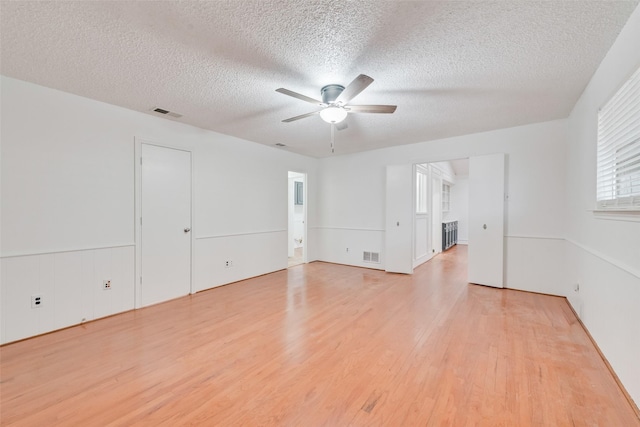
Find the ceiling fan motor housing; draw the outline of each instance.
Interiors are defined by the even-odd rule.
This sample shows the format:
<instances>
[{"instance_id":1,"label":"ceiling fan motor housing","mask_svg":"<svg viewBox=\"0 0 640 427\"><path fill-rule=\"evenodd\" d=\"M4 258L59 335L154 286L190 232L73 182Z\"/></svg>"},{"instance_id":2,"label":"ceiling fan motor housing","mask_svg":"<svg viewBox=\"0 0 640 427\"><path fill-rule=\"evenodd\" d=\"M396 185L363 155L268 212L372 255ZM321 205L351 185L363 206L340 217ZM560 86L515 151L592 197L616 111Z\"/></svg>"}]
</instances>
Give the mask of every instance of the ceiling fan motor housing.
<instances>
[{"instance_id":1,"label":"ceiling fan motor housing","mask_svg":"<svg viewBox=\"0 0 640 427\"><path fill-rule=\"evenodd\" d=\"M344 86L335 84L325 85L321 90L321 94L323 103L328 104L333 104L335 101L345 88Z\"/></svg>"}]
</instances>

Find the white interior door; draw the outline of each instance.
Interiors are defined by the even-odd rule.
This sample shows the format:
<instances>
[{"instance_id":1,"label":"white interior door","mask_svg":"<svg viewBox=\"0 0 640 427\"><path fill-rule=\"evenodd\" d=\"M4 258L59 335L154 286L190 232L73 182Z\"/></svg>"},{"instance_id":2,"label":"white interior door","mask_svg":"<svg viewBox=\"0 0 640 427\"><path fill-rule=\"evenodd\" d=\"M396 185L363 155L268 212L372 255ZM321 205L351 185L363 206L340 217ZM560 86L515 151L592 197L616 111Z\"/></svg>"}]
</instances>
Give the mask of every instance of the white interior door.
<instances>
[{"instance_id":1,"label":"white interior door","mask_svg":"<svg viewBox=\"0 0 640 427\"><path fill-rule=\"evenodd\" d=\"M468 282L497 287L503 287L504 231L504 154L497 154L469 158L469 221L468 252Z\"/></svg>"},{"instance_id":2,"label":"white interior door","mask_svg":"<svg viewBox=\"0 0 640 427\"><path fill-rule=\"evenodd\" d=\"M386 187L386 198L385 269L389 272L412 274L413 270L412 236L413 230L413 165L397 165L387 166Z\"/></svg>"},{"instance_id":3,"label":"white interior door","mask_svg":"<svg viewBox=\"0 0 640 427\"><path fill-rule=\"evenodd\" d=\"M142 144L141 149L142 160L141 171L141 265L142 282L141 301L143 306L157 303L190 294L191 284L191 152L147 144Z\"/></svg>"},{"instance_id":4,"label":"white interior door","mask_svg":"<svg viewBox=\"0 0 640 427\"><path fill-rule=\"evenodd\" d=\"M442 253L442 177L432 173L432 182L431 180L432 188L432 207L431 211L432 215L432 250L434 254Z\"/></svg>"}]
</instances>

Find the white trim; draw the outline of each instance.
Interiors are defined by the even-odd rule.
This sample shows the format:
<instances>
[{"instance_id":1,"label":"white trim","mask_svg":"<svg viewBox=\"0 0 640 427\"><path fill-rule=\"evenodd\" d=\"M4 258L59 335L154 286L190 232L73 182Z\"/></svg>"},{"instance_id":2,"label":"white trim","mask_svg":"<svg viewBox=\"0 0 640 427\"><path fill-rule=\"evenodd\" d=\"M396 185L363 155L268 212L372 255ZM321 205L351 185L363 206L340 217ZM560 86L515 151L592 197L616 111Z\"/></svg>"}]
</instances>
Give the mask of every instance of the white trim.
<instances>
[{"instance_id":1,"label":"white trim","mask_svg":"<svg viewBox=\"0 0 640 427\"><path fill-rule=\"evenodd\" d=\"M195 245L194 230L196 230L195 215L195 148L189 145L181 145L156 141L142 137L134 137L134 197L135 203L134 216L135 238L135 286L134 309L141 308L142 295L141 278L141 229L140 224L141 202L141 166L142 144L150 145L182 151L190 153L191 183L191 204L190 211L191 228L190 239L191 243L190 254L190 294L195 294L194 271Z\"/></svg>"},{"instance_id":2,"label":"white trim","mask_svg":"<svg viewBox=\"0 0 640 427\"><path fill-rule=\"evenodd\" d=\"M607 210L595 209L588 212L593 212L594 218L604 220L622 221L635 222L640 222L640 210L634 209L624 210L620 209L616 210Z\"/></svg>"},{"instance_id":3,"label":"white trim","mask_svg":"<svg viewBox=\"0 0 640 427\"><path fill-rule=\"evenodd\" d=\"M565 238L566 241L600 259L607 262L612 265L640 279L640 270L637 269L620 262L610 257L595 250L589 248L569 238Z\"/></svg>"},{"instance_id":4,"label":"white trim","mask_svg":"<svg viewBox=\"0 0 640 427\"><path fill-rule=\"evenodd\" d=\"M507 238L520 239L531 239L552 240L565 240L565 238L563 237L542 236L538 236L518 235L506 235L503 237Z\"/></svg>"},{"instance_id":5,"label":"white trim","mask_svg":"<svg viewBox=\"0 0 640 427\"><path fill-rule=\"evenodd\" d=\"M231 237L251 235L266 234L285 232L287 232L287 229L282 229L278 230L269 230L265 231L247 232L240 233L222 234L217 235L201 236L195 237L196 240L214 239L219 238Z\"/></svg>"},{"instance_id":6,"label":"white trim","mask_svg":"<svg viewBox=\"0 0 640 427\"><path fill-rule=\"evenodd\" d=\"M309 259L308 255L310 246L309 235L308 231L310 228L308 225L308 206L310 198L309 195L309 174L307 171L291 169L287 169L287 190L288 188L288 176L289 172L296 173L302 175L303 183L303 242L304 242L302 246L303 250L303 263L308 263ZM287 225L289 219L287 217ZM288 234L288 226L286 230Z\"/></svg>"},{"instance_id":7,"label":"white trim","mask_svg":"<svg viewBox=\"0 0 640 427\"><path fill-rule=\"evenodd\" d=\"M70 249L50 251L39 252L25 253L18 253L0 256L0 259L19 257L32 256L47 255L63 253L80 252L85 251L98 250L120 248L127 247L131 247L135 246L135 243L131 243L127 244L121 244L109 246L91 247L74 249Z\"/></svg>"},{"instance_id":8,"label":"white trim","mask_svg":"<svg viewBox=\"0 0 640 427\"><path fill-rule=\"evenodd\" d=\"M316 227L309 227L308 222L308 207L310 199L309 194L309 172L303 169L287 168L287 180L288 178L288 173L291 172L303 175L303 191L304 195L303 212L303 238L305 243L303 245L303 263L309 263L309 249L311 246L309 238L309 230ZM284 231L288 232L288 228ZM284 148L283 146L278 148ZM288 186L288 180L287 183Z\"/></svg>"},{"instance_id":9,"label":"white trim","mask_svg":"<svg viewBox=\"0 0 640 427\"><path fill-rule=\"evenodd\" d=\"M141 167L142 149L141 145L143 140L138 137L134 137L134 224L135 248L134 281L134 309L141 308L141 300L142 296L141 289L141 230L140 224L141 219Z\"/></svg>"},{"instance_id":10,"label":"white trim","mask_svg":"<svg viewBox=\"0 0 640 427\"><path fill-rule=\"evenodd\" d=\"M417 258L414 258L413 263L413 267L414 269L423 264L427 262L433 258L434 254L432 253L427 252L427 253Z\"/></svg>"},{"instance_id":11,"label":"white trim","mask_svg":"<svg viewBox=\"0 0 640 427\"><path fill-rule=\"evenodd\" d=\"M320 229L327 229L342 230L359 231L380 232L384 232L387 230L381 229L360 228L344 227L323 226L317 226L311 228Z\"/></svg>"}]
</instances>

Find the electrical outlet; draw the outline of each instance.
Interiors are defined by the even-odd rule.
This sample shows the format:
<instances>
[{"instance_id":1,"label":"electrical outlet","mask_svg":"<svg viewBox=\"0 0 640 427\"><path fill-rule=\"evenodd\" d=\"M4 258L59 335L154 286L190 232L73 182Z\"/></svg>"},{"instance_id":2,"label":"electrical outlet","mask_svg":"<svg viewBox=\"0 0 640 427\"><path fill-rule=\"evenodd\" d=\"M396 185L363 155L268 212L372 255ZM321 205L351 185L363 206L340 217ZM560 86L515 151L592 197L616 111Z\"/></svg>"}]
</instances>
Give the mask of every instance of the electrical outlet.
<instances>
[{"instance_id":1,"label":"electrical outlet","mask_svg":"<svg viewBox=\"0 0 640 427\"><path fill-rule=\"evenodd\" d=\"M576 283L574 287L574 291L577 293L579 293L580 289L580 284L578 283Z\"/></svg>"},{"instance_id":2,"label":"electrical outlet","mask_svg":"<svg viewBox=\"0 0 640 427\"><path fill-rule=\"evenodd\" d=\"M110 290L111 288L111 281L109 280L104 280L103 283L103 290Z\"/></svg>"},{"instance_id":3,"label":"electrical outlet","mask_svg":"<svg viewBox=\"0 0 640 427\"><path fill-rule=\"evenodd\" d=\"M347 246L346 250L347 254L349 252L349 248Z\"/></svg>"},{"instance_id":4,"label":"electrical outlet","mask_svg":"<svg viewBox=\"0 0 640 427\"><path fill-rule=\"evenodd\" d=\"M33 308L37 308L41 307L42 303L43 300L42 295L32 295L31 298L31 307Z\"/></svg>"},{"instance_id":5,"label":"electrical outlet","mask_svg":"<svg viewBox=\"0 0 640 427\"><path fill-rule=\"evenodd\" d=\"M231 260L227 260L229 261L225 261L225 268L228 268L233 267L233 261Z\"/></svg>"}]
</instances>

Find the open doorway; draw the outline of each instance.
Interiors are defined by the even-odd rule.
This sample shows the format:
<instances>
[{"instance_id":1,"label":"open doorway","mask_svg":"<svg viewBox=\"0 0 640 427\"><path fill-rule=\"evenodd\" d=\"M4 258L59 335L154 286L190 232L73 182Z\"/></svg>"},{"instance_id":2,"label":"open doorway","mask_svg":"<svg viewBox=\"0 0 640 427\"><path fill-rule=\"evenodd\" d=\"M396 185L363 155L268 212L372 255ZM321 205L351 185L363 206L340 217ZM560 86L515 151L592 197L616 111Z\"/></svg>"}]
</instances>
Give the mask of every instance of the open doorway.
<instances>
[{"instance_id":1,"label":"open doorway","mask_svg":"<svg viewBox=\"0 0 640 427\"><path fill-rule=\"evenodd\" d=\"M300 264L305 263L306 228L305 226L306 220L306 174L290 171L288 173L288 268Z\"/></svg>"},{"instance_id":2,"label":"open doorway","mask_svg":"<svg viewBox=\"0 0 640 427\"><path fill-rule=\"evenodd\" d=\"M426 211L416 208L413 213L414 217L413 238L414 247L413 268L427 261L439 253L460 244L468 244L467 272L469 283L504 288L504 273L505 181L505 156L502 152L462 159L414 165L414 206L419 208L421 199L426 200L428 205Z\"/></svg>"},{"instance_id":3,"label":"open doorway","mask_svg":"<svg viewBox=\"0 0 640 427\"><path fill-rule=\"evenodd\" d=\"M414 268L442 252L458 244L464 245L468 244L468 232L469 214L468 210L469 186L469 158L421 164L416 164L414 170L415 178L414 243L414 251L413 264Z\"/></svg>"},{"instance_id":4,"label":"open doorway","mask_svg":"<svg viewBox=\"0 0 640 427\"><path fill-rule=\"evenodd\" d=\"M433 240L434 228L445 227L447 221L459 221L454 236L454 245L468 241L468 283L504 288L504 234L506 213L505 204L505 172L506 158L504 152L470 157L468 163L467 195L460 198L461 202L467 201L466 214L451 212L451 207L456 205L451 198L465 186L459 184L457 177L454 183L436 169L435 163L388 165L386 169L385 270L389 272L411 274L414 268L432 258L438 248L447 247L450 229L442 233L442 246ZM443 183L442 189L436 187L435 192L440 195L440 203L434 203L431 176L440 173ZM420 167L428 171L426 185L415 185L421 175L417 171ZM444 220L434 226L432 218L434 209L440 211ZM425 213L418 211L420 197L431 204ZM424 227L416 225L421 214ZM441 162L453 168L451 160ZM415 190L419 187L423 189L422 193ZM423 248L421 253L415 248ZM445 212L441 211L448 204ZM459 214L461 219L455 219Z\"/></svg>"}]
</instances>

